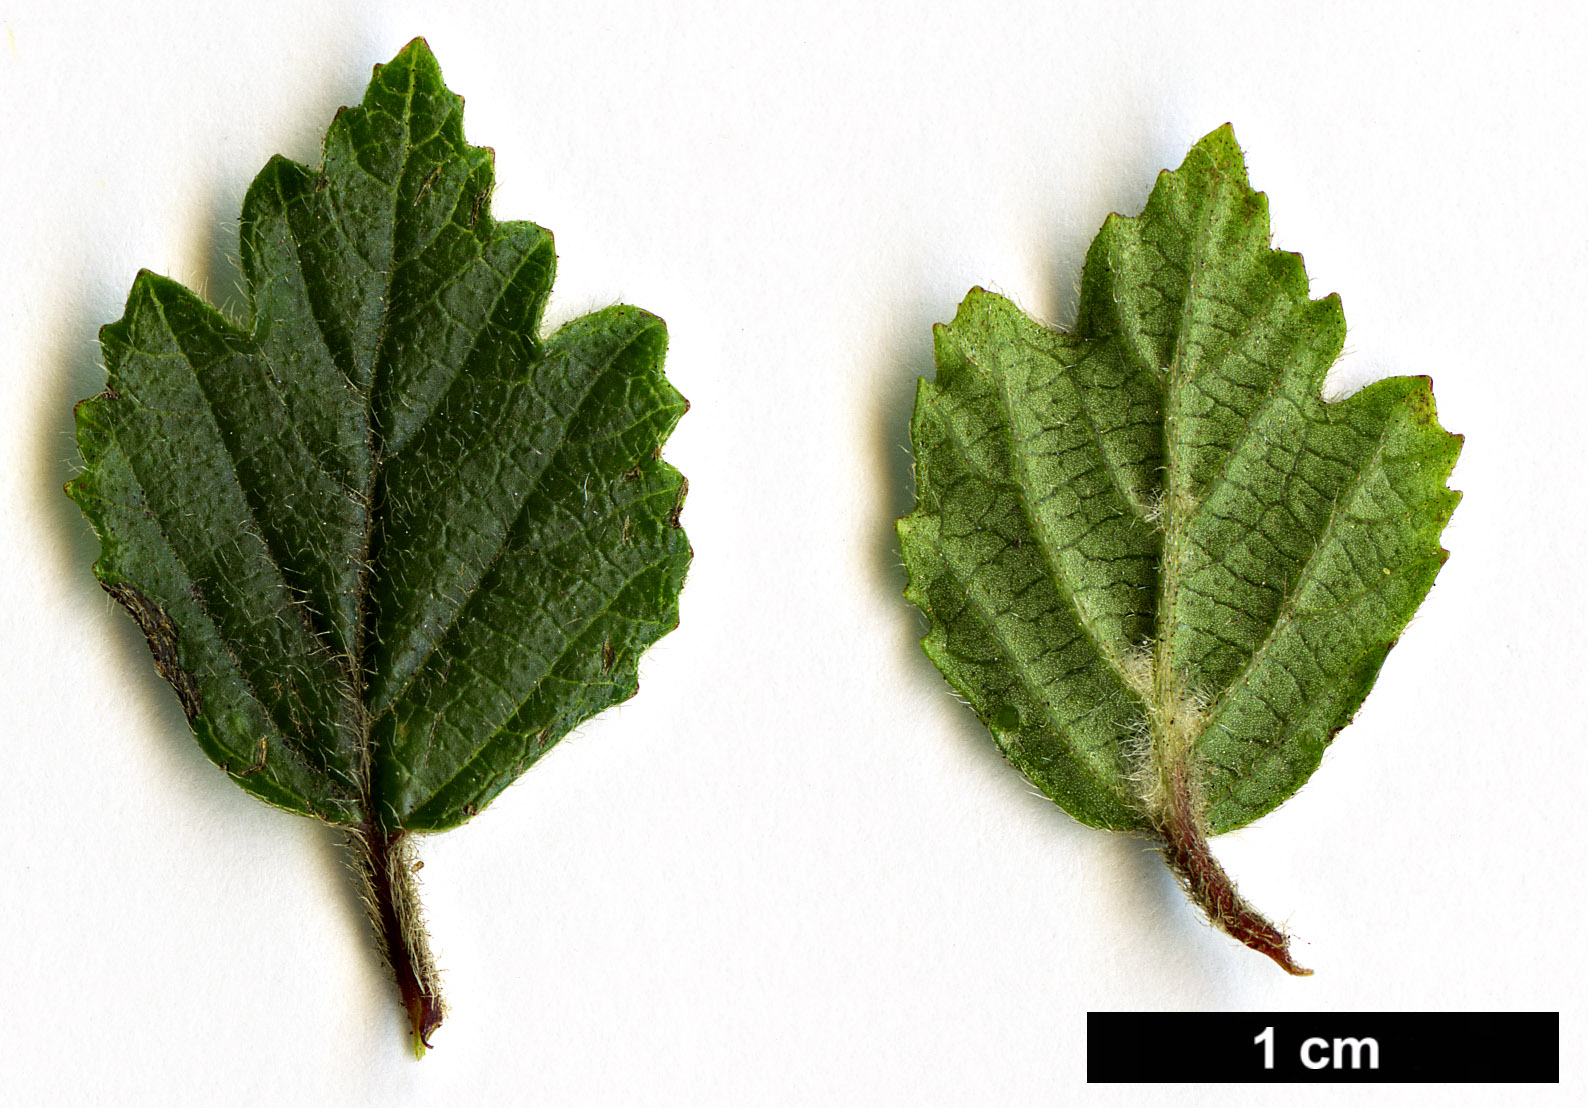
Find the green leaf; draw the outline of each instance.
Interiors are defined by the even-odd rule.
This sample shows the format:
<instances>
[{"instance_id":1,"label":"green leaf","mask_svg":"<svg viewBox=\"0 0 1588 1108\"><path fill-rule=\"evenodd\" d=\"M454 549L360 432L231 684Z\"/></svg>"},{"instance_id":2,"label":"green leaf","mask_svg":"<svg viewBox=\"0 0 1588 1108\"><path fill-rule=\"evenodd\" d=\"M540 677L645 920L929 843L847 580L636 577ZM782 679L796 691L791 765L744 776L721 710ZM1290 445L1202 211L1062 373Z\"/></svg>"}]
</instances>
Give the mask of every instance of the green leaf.
<instances>
[{"instance_id":1,"label":"green leaf","mask_svg":"<svg viewBox=\"0 0 1588 1108\"><path fill-rule=\"evenodd\" d=\"M360 106L336 113L318 170L275 157L249 188L241 216L241 259L252 319L236 325L172 280L140 272L122 318L101 331L109 385L76 409L83 470L67 487L103 541L95 575L137 620L206 753L242 787L273 804L350 829L369 888L374 922L400 983L419 1051L440 1017L404 836L463 824L583 720L636 692L639 654L677 624L677 598L691 552L677 521L686 483L658 454L687 405L662 375L667 333L661 319L626 305L595 312L542 339L539 326L556 265L551 233L533 224L492 218L493 153L464 142L461 99L449 91L425 42L417 39L375 74Z\"/></svg>"},{"instance_id":2,"label":"green leaf","mask_svg":"<svg viewBox=\"0 0 1588 1108\"><path fill-rule=\"evenodd\" d=\"M1162 173L1140 218L1109 217L1088 252L1074 331L1046 330L998 295L973 289L952 323L936 328L937 380L920 380L912 426L919 504L898 526L912 599L931 620L924 651L987 725L1006 756L1059 805L1088 825L1154 836L1191 895L1218 925L1296 973L1284 935L1244 903L1206 848L1206 836L1242 827L1280 804L1308 779L1334 735L1348 723L1447 556L1438 538L1460 496L1445 486L1462 441L1439 428L1428 378L1385 379L1336 404L1323 401L1322 384L1346 332L1338 298L1311 300L1300 256L1271 250L1266 196L1249 188L1241 152L1227 125L1198 142L1178 171Z\"/></svg>"}]
</instances>

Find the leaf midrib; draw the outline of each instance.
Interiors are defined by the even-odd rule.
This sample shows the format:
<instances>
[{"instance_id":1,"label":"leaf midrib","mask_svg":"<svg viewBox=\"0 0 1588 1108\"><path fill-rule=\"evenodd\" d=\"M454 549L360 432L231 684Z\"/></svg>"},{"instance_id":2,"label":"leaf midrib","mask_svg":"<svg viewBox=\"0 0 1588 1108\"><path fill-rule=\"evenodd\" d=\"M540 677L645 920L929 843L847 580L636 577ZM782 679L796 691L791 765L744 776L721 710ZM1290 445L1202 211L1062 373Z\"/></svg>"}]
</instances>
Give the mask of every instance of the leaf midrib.
<instances>
[{"instance_id":1,"label":"leaf midrib","mask_svg":"<svg viewBox=\"0 0 1588 1108\"><path fill-rule=\"evenodd\" d=\"M465 379L498 310L521 273L536 260L533 250L524 252L510 273L504 274L493 268L493 272L503 277L501 288L493 299L488 310L482 314L483 323L471 340L469 348L458 362L458 368L429 409L407 432L400 441L383 443L385 449L381 461L382 469L392 465L420 440L426 428L439 411L444 409L454 392ZM484 248L494 244L494 240L489 239L481 243L482 249L476 261L486 265ZM463 278L461 272L451 278L450 283L455 284ZM417 257L404 265L416 262ZM440 297L439 288L434 295Z\"/></svg>"},{"instance_id":2,"label":"leaf midrib","mask_svg":"<svg viewBox=\"0 0 1588 1108\"><path fill-rule=\"evenodd\" d=\"M1163 453L1165 469L1163 508L1164 539L1159 570L1160 590L1155 622L1156 641L1150 717L1154 732L1151 750L1161 772L1165 769L1164 760L1171 755L1169 734L1160 733L1160 726L1174 718L1188 749L1196 744L1202 730L1200 722L1186 720L1174 710L1183 693L1174 665L1174 612L1178 599L1181 552L1186 540L1189 526L1184 498L1189 498L1190 490L1184 488L1183 463L1177 445L1183 391L1189 384L1188 351L1198 295L1205 268L1204 249L1215 220L1214 199L1219 195L1216 189L1201 207L1187 255L1186 286L1173 354L1165 371L1165 399L1163 429ZM1221 185L1224 175L1215 163L1207 171Z\"/></svg>"},{"instance_id":3,"label":"leaf midrib","mask_svg":"<svg viewBox=\"0 0 1588 1108\"><path fill-rule=\"evenodd\" d=\"M418 65L417 58L407 66L407 83L401 125L403 132L403 160L392 189L391 260L379 301L383 305L365 401L365 442L371 462L360 503L363 527L358 549L358 571L355 584L355 646L347 674L352 703L355 707L355 744L363 824L373 826L378 821L379 801L374 792L372 721L367 702L367 648L376 630L369 626L375 608L370 602L371 559L375 529L375 497L385 460L375 440L375 402L386 361L384 356L391 322L391 291L399 269L396 258L397 232L402 185L413 151L411 123Z\"/></svg>"}]
</instances>

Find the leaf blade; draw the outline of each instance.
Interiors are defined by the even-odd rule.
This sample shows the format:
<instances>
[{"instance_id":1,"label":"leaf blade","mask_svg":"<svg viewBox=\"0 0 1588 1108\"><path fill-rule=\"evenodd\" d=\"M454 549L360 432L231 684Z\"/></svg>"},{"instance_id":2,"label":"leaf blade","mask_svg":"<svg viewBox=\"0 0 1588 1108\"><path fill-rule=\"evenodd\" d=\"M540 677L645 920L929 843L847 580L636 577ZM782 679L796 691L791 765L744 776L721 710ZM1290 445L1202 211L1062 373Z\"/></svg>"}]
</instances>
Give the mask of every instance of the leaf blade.
<instances>
[{"instance_id":1,"label":"leaf blade","mask_svg":"<svg viewBox=\"0 0 1588 1108\"><path fill-rule=\"evenodd\" d=\"M1154 834L1176 872L1215 922L1296 974L1283 934L1241 899L1207 850L1204 836L1241 827L1281 803L1307 780L1334 734L1350 720L1445 558L1438 536L1460 497L1445 486L1461 442L1438 426L1427 378L1390 378L1338 404L1322 400L1324 377L1341 348L1345 323L1336 297L1312 301L1300 257L1270 249L1267 198L1251 189L1239 147L1227 125L1198 142L1179 169L1162 173L1139 217L1110 216L1088 250L1074 332L1047 332L1002 299L974 289L951 324L939 328L937 382L921 382L913 425L918 507L898 524L911 598L930 618L924 650L987 725L1006 755L1058 804L1085 823ZM951 434L943 411L972 411ZM1028 541L1044 550L1040 567L1022 553ZM1091 775L1073 772L1082 751Z\"/></svg>"},{"instance_id":2,"label":"leaf blade","mask_svg":"<svg viewBox=\"0 0 1588 1108\"><path fill-rule=\"evenodd\" d=\"M577 319L546 340L538 332L557 263L550 233L529 222L496 222L490 211L494 155L464 140L461 104L421 39L374 72L360 105L340 110L328 129L320 169L274 157L247 190L239 233L249 320L236 326L172 280L141 273L122 319L102 329L108 389L77 408L83 471L67 486L102 540L95 575L145 630L158 668L177 692L203 750L243 787L271 803L347 828L368 893L373 928L393 967L420 1053L443 1012L404 837L463 824L579 722L636 692L638 655L678 624L678 596L692 552L678 522L686 482L659 454L687 404L665 379L666 325L641 309L620 305Z\"/></svg>"},{"instance_id":3,"label":"leaf blade","mask_svg":"<svg viewBox=\"0 0 1588 1108\"><path fill-rule=\"evenodd\" d=\"M254 792L267 781L278 795L287 785L275 772L256 782L252 775L270 767L273 755L304 764L313 778L290 774L304 791L280 798L302 813L344 809L353 784L356 749L335 726L350 719L346 686L289 578L283 573L244 490L235 454L203 382L215 362L236 365L223 320L177 284L145 272L135 282L124 318L103 332L110 372L107 392L79 409L78 425L93 424L98 432L83 441L86 472L71 487L80 504L100 493L99 525L118 530L122 541L104 548L95 571L103 583L133 590L176 622L182 665L217 718L234 714L262 732L209 734L210 755L229 772L263 763L239 783ZM185 349L172 330L172 319L196 323L217 341L205 350Z\"/></svg>"},{"instance_id":4,"label":"leaf blade","mask_svg":"<svg viewBox=\"0 0 1588 1108\"><path fill-rule=\"evenodd\" d=\"M912 574L910 598L929 612L974 613L965 619L945 617L945 633L928 641L927 652L989 724L1002 747L1048 794L1066 796L1066 808L1086 822L1118 829L1144 826L1130 807L1129 772L1113 741L1135 696L1127 676L1132 645L1126 624L1134 615L1144 549L1099 561L1079 547L1099 525L1110 525L1137 548L1151 548L1151 539L1128 521L1135 518L1123 496L1080 495L1058 508L1024 494L1023 475L1045 463L1022 445L1008 393L1026 391L1022 381L1036 362L1060 378L1073 370L1071 353L1041 346L1046 337L1004 299L976 289L951 324L938 330L940 384L920 383L912 432L923 501L935 499L942 511L916 514L900 522L900 536ZM1066 420L1078 432L1050 464L1063 467L1063 455L1082 456L1072 471L1095 476L1095 459L1084 456L1093 439L1090 421ZM998 655L1021 674L1018 682L999 678ZM1041 486L1044 493L1064 495L1074 488L1069 481ZM1086 656L1100 634L1113 646ZM993 430L1008 424L1007 437Z\"/></svg>"},{"instance_id":5,"label":"leaf blade","mask_svg":"<svg viewBox=\"0 0 1588 1108\"><path fill-rule=\"evenodd\" d=\"M1209 826L1217 833L1241 827L1275 807L1304 783L1334 735L1347 724L1373 684L1384 658L1426 594L1446 556L1437 539L1460 497L1444 486L1461 443L1438 427L1427 378L1391 378L1374 384L1340 405L1324 406L1330 418L1357 422L1377 436L1373 449L1340 490L1317 542L1288 582L1279 608L1261 640L1211 711L1199 741ZM1283 715L1292 720L1291 736L1279 751L1264 748L1260 718L1283 704ZM1234 762L1243 787L1231 790L1228 774L1214 769Z\"/></svg>"},{"instance_id":6,"label":"leaf blade","mask_svg":"<svg viewBox=\"0 0 1588 1108\"><path fill-rule=\"evenodd\" d=\"M629 674L639 653L677 623L676 594L689 558L688 544L676 524L685 484L676 471L653 457L687 405L660 373L666 332L655 316L620 306L581 320L549 343L551 350L576 349L566 360L581 362L597 382L591 389L606 402L581 401L548 465L517 501L520 509L498 543L471 610L461 610L437 648L410 676L420 690L377 720L382 748L424 772L405 772L402 765L377 764L405 822L422 811L425 830L453 825L507 783L501 776L464 792L449 812L437 809L436 791L494 747L534 737L511 725L525 707L548 739L502 763L514 777L587 716L633 693L632 681L614 686L607 680L620 655ZM475 706L489 736L465 754L417 757L414 735L446 734L448 713L436 710L454 667L472 668L496 657L515 661L492 668L487 690L503 693ZM573 681L559 672L573 648L595 629L600 639L573 653L587 682L569 687L577 701L564 709L535 711L545 681ZM636 580L658 571L669 585L638 604L632 622L613 612ZM611 687L611 695L590 694L588 687Z\"/></svg>"}]
</instances>

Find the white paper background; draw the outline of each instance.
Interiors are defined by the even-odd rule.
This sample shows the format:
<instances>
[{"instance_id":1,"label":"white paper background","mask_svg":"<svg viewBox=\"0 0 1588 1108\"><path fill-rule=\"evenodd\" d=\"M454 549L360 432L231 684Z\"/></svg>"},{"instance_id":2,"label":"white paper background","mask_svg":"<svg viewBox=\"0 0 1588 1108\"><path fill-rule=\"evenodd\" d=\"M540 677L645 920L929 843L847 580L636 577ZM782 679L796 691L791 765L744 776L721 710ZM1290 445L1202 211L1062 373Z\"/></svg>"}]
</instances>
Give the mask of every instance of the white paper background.
<instances>
[{"instance_id":1,"label":"white paper background","mask_svg":"<svg viewBox=\"0 0 1588 1108\"><path fill-rule=\"evenodd\" d=\"M6 714L0 775L1 1101L19 1104L1333 1104L1578 1102L1563 1091L1107 1087L1083 1085L1087 1009L1561 1009L1567 1088L1583 1089L1584 736L1584 308L1588 282L1587 20L1574 3L894 3L888 4L122 3L9 3L0 10L0 671ZM407 1059L395 997L371 953L333 833L248 798L201 756L135 628L90 578L97 543L60 488L74 467L70 406L103 382L95 340L142 266L234 298L235 219L246 185L273 152L313 162L329 116L414 34L425 34L467 107L469 138L497 148L496 214L552 227L562 258L552 321L623 299L670 321L669 375L694 405L667 450L692 483L684 522L696 550L678 631L646 656L639 697L584 727L469 826L423 845L425 892L453 1010L426 1062ZM1138 212L1155 176L1223 120L1234 121L1256 186L1270 193L1277 245L1304 252L1316 294L1340 292L1351 324L1341 388L1393 373L1432 374L1444 425L1467 436L1447 567L1364 708L1309 786L1275 815L1215 846L1255 903L1290 923L1316 976L1297 981L1206 928L1143 844L1078 826L1010 770L916 647L923 621L905 601L891 521L911 506L906 423L915 376L931 372L930 331L975 283L1002 290L1045 321L1068 322L1086 245L1108 211Z\"/></svg>"}]
</instances>

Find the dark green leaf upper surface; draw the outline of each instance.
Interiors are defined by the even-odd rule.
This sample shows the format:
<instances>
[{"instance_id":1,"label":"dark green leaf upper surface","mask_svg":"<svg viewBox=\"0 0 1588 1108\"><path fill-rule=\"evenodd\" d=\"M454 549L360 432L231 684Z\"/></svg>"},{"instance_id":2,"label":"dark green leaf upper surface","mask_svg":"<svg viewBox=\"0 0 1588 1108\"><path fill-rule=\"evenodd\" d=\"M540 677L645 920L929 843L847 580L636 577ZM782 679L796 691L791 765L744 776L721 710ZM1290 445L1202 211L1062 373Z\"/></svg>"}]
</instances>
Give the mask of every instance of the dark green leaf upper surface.
<instances>
[{"instance_id":1,"label":"dark green leaf upper surface","mask_svg":"<svg viewBox=\"0 0 1588 1108\"><path fill-rule=\"evenodd\" d=\"M336 114L319 171L277 157L251 185L242 214L242 262L253 319L239 328L173 281L141 272L121 320L103 329L108 389L78 407L78 438L86 467L68 488L102 537L97 576L141 623L205 750L245 788L279 805L345 824L375 820L388 829L440 829L466 820L581 720L635 692L637 656L677 622L677 596L691 552L677 522L685 482L658 454L686 405L662 374L666 332L659 318L623 305L585 316L542 340L538 326L556 266L551 234L529 223L499 223L491 217L492 154L464 142L461 100L446 89L430 51L418 40L377 71L361 105Z\"/></svg>"},{"instance_id":2,"label":"dark green leaf upper surface","mask_svg":"<svg viewBox=\"0 0 1588 1108\"><path fill-rule=\"evenodd\" d=\"M1385 379L1336 404L1322 400L1324 377L1340 350L1345 326L1337 298L1311 301L1300 257L1270 249L1266 197L1249 189L1240 152L1227 126L1198 143L1179 170L1162 174L1140 218L1109 217L1088 254L1074 333L1038 326L1004 298L975 289L937 337L938 378L920 383L913 424L919 505L899 526L911 597L931 618L925 651L981 716L1010 758L1075 817L1097 826L1146 830L1155 820L1155 758L1174 735L1189 742L1209 831L1233 830L1278 805L1308 778L1334 734L1349 721L1446 557L1437 539L1459 496L1444 486L1461 441L1439 428L1427 378Z\"/></svg>"}]
</instances>

